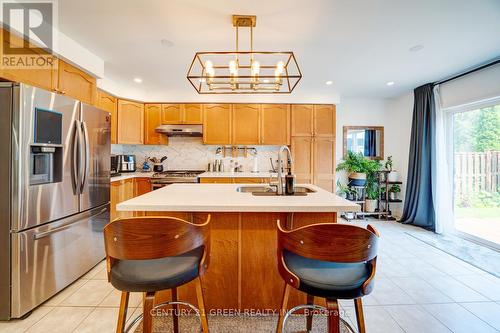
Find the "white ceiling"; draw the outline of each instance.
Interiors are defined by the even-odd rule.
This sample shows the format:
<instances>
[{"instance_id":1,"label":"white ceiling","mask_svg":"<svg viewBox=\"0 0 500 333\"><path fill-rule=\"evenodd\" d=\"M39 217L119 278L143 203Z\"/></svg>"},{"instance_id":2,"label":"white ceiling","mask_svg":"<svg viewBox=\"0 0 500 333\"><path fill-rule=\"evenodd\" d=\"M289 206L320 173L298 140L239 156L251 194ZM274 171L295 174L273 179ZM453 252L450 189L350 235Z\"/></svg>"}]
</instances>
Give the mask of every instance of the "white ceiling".
<instances>
[{"instance_id":1,"label":"white ceiling","mask_svg":"<svg viewBox=\"0 0 500 333\"><path fill-rule=\"evenodd\" d=\"M145 0L59 0L59 29L105 61L105 78L101 84L117 94L154 101L236 101L293 101L338 102L340 96L375 98L391 98L407 92L419 85L437 80L496 57L500 56L500 0L494 0L276 0ZM269 51L294 51L303 74L303 79L291 95L265 97L260 96L199 96L186 79L187 70L196 51L228 51L234 49L234 31L231 24L231 14L257 14L257 26L254 32L254 49ZM423 49L417 52L408 51L414 45L424 45ZM171 48L161 44L162 38L174 42ZM132 81L134 77L143 78L141 85ZM332 86L325 85L326 80L333 80ZM393 86L386 86L387 81L395 81Z\"/></svg>"}]
</instances>

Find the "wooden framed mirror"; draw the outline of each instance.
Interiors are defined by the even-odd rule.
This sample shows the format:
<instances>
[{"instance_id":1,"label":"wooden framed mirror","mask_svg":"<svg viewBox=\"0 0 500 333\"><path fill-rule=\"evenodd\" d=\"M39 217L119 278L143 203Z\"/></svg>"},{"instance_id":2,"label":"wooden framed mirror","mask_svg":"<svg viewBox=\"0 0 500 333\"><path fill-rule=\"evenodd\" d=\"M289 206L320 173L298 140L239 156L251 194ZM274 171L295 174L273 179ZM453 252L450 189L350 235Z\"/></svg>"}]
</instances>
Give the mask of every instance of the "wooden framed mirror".
<instances>
[{"instance_id":1,"label":"wooden framed mirror","mask_svg":"<svg viewBox=\"0 0 500 333\"><path fill-rule=\"evenodd\" d=\"M363 153L364 156L371 159L384 160L384 126L343 126L343 156L346 156L348 151L353 151L357 153Z\"/></svg>"}]
</instances>

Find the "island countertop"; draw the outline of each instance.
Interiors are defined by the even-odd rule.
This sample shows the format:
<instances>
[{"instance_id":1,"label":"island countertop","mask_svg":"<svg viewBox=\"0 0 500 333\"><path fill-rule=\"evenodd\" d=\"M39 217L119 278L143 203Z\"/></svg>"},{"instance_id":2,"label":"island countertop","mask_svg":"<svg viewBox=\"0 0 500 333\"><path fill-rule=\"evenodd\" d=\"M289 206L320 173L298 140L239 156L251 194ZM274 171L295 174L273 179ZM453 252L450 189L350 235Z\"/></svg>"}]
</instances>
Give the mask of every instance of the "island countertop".
<instances>
[{"instance_id":1,"label":"island countertop","mask_svg":"<svg viewBox=\"0 0 500 333\"><path fill-rule=\"evenodd\" d=\"M299 184L295 186L303 186L316 191L305 196L255 196L250 193L237 192L237 188L241 186L256 186L256 184L173 184L120 203L115 207L119 211L135 211L206 212L336 212L353 212L360 211L360 206L314 185L308 184Z\"/></svg>"}]
</instances>

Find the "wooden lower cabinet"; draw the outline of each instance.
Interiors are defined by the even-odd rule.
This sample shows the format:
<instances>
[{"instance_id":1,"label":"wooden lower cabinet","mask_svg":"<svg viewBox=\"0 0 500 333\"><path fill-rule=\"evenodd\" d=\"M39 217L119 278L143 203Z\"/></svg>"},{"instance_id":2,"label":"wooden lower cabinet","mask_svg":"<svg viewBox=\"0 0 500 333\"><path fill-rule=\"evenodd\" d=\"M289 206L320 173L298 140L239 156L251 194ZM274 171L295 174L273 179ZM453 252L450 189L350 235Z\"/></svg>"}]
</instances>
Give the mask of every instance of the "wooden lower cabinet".
<instances>
[{"instance_id":1,"label":"wooden lower cabinet","mask_svg":"<svg viewBox=\"0 0 500 333\"><path fill-rule=\"evenodd\" d=\"M110 219L111 221L117 218L125 218L133 216L133 212L120 212L116 211L116 205L121 202L132 198L135 196L134 183L134 178L119 181L111 182L110 187L110 195L111 215Z\"/></svg>"},{"instance_id":2,"label":"wooden lower cabinet","mask_svg":"<svg viewBox=\"0 0 500 333\"><path fill-rule=\"evenodd\" d=\"M281 297L285 283L279 274L276 261L277 250L277 220L287 221L288 213L235 212L233 213L211 213L210 260L206 273L201 277L206 309L212 312L227 310L276 310L280 308ZM336 223L336 213L313 213L293 213L289 219L293 228L314 223ZM189 283L179 288L178 294L179 299L197 305L193 284ZM304 293L291 289L288 308L306 303L306 297ZM170 291L161 291L157 296L156 303L171 300ZM201 221L205 219L207 213L186 213ZM165 212L165 216L173 214Z\"/></svg>"},{"instance_id":3,"label":"wooden lower cabinet","mask_svg":"<svg viewBox=\"0 0 500 333\"><path fill-rule=\"evenodd\" d=\"M147 193L151 191L151 182L150 178L146 177L142 178L134 178L134 196L139 196L143 194Z\"/></svg>"},{"instance_id":4,"label":"wooden lower cabinet","mask_svg":"<svg viewBox=\"0 0 500 333\"><path fill-rule=\"evenodd\" d=\"M151 191L151 185L150 178L144 177L139 178L133 178L117 181L111 182L110 187L110 222L117 218L126 218L136 216L142 216L145 214L141 212L120 212L116 211L116 205L121 202L149 192Z\"/></svg>"}]
</instances>

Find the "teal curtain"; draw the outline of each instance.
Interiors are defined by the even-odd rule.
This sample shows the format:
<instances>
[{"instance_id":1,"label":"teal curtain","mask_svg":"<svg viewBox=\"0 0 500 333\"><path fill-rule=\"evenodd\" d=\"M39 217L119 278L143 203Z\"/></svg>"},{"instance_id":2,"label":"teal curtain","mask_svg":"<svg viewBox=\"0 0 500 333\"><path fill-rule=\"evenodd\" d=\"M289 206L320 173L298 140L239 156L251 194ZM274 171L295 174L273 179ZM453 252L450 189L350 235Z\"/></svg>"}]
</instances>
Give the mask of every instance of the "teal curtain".
<instances>
[{"instance_id":1,"label":"teal curtain","mask_svg":"<svg viewBox=\"0 0 500 333\"><path fill-rule=\"evenodd\" d=\"M427 84L414 89L414 104L410 146L407 185L403 214L401 220L402 223L411 224L422 227L429 230L435 231L435 210L433 202L433 192L432 188L435 166L435 160L436 108L433 91L433 84Z\"/></svg>"}]
</instances>

